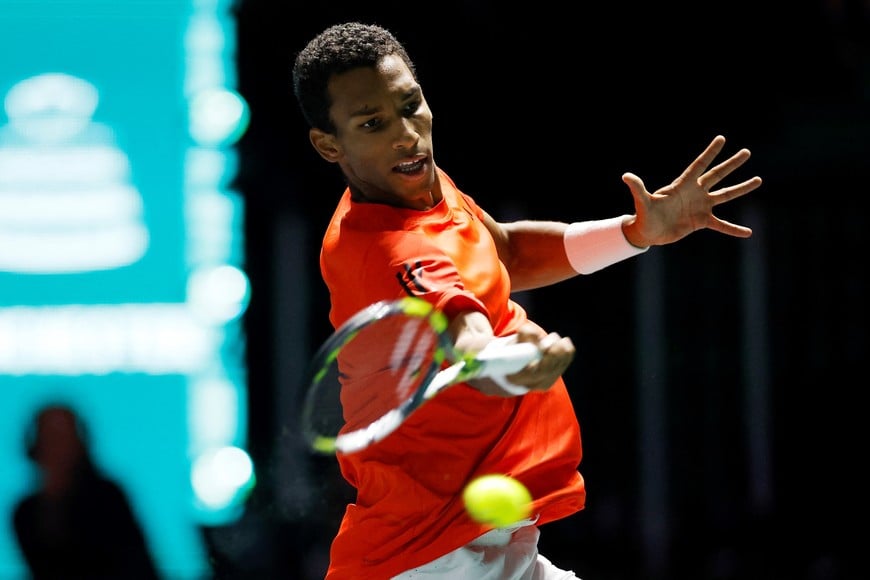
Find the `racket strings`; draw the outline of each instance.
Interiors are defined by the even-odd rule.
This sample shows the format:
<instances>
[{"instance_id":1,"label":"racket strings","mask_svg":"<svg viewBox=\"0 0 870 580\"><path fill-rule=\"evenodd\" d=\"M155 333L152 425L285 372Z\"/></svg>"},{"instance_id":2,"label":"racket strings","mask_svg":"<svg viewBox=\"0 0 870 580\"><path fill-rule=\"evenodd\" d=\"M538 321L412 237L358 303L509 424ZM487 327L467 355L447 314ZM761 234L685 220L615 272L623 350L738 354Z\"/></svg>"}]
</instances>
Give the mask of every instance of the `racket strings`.
<instances>
[{"instance_id":1,"label":"racket strings","mask_svg":"<svg viewBox=\"0 0 870 580\"><path fill-rule=\"evenodd\" d=\"M322 348L313 369L311 388L306 396L303 430L314 448L320 451L361 449L391 433L406 417L424 402L425 387L442 367L450 346L442 332L447 327L428 303L401 301L392 303L389 308L370 308L349 321Z\"/></svg>"},{"instance_id":2,"label":"racket strings","mask_svg":"<svg viewBox=\"0 0 870 580\"><path fill-rule=\"evenodd\" d=\"M337 383L340 388L339 398L342 411L342 424L339 429L340 433L361 429L394 410L404 413L409 401L429 375L429 371L437 357L439 348L438 335L425 318L398 313L380 319L359 330L342 348L335 360Z\"/></svg>"},{"instance_id":3,"label":"racket strings","mask_svg":"<svg viewBox=\"0 0 870 580\"><path fill-rule=\"evenodd\" d=\"M397 372L399 376L394 387L397 401L404 401L411 397L420 381L424 379L423 373L431 364L437 344L437 338L433 330L424 319L410 318L403 325L395 344L390 360L390 366Z\"/></svg>"}]
</instances>

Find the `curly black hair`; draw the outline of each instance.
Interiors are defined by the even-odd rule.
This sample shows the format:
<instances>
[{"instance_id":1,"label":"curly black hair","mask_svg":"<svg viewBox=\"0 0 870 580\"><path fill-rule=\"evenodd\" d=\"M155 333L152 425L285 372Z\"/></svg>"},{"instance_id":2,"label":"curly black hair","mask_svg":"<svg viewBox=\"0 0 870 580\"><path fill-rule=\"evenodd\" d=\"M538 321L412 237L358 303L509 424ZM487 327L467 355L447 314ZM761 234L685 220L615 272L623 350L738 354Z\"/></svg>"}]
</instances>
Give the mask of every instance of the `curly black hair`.
<instances>
[{"instance_id":1,"label":"curly black hair","mask_svg":"<svg viewBox=\"0 0 870 580\"><path fill-rule=\"evenodd\" d=\"M312 39L296 56L292 72L293 90L302 112L310 127L334 134L335 127L329 115L331 104L328 92L328 82L332 76L360 67L375 67L380 60L387 56L396 55L402 59L416 79L415 67L404 47L391 32L381 26L356 22L348 22L331 26Z\"/></svg>"}]
</instances>

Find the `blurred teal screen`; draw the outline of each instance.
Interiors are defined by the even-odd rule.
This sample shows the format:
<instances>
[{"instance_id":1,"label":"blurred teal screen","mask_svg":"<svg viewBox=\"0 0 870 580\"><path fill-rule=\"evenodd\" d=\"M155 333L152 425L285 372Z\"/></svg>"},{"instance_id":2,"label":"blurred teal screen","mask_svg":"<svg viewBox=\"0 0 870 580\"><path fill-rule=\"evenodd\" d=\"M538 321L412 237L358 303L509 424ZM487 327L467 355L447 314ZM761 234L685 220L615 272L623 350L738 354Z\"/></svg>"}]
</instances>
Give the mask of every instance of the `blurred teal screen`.
<instances>
[{"instance_id":1,"label":"blurred teal screen","mask_svg":"<svg viewBox=\"0 0 870 580\"><path fill-rule=\"evenodd\" d=\"M235 92L234 31L229 2L201 0L0 0L0 265L0 513L6 518L0 530L0 578L24 577L24 565L12 534L11 515L15 502L32 488L38 475L24 454L24 437L33 413L42 403L58 400L72 404L85 419L96 463L127 490L159 567L171 578L201 578L207 571L207 556L197 527L228 522L236 518L255 477L235 460L230 467L216 460L221 449L245 450L246 384L242 320L248 298L242 235L244 205L232 186L236 161L234 144L247 125L246 105Z\"/></svg>"}]
</instances>

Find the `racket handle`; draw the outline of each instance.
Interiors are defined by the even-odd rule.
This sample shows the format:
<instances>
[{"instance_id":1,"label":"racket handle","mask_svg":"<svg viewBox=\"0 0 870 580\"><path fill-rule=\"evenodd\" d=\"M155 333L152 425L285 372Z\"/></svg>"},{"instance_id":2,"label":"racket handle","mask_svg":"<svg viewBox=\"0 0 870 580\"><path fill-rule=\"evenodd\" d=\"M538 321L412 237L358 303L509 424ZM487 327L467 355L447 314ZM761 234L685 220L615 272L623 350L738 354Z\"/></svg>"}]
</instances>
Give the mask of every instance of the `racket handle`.
<instances>
[{"instance_id":1,"label":"racket handle","mask_svg":"<svg viewBox=\"0 0 870 580\"><path fill-rule=\"evenodd\" d=\"M520 396L526 394L531 391L528 388L511 382L503 376L495 375L488 378L500 386L502 390L513 396Z\"/></svg>"},{"instance_id":2,"label":"racket handle","mask_svg":"<svg viewBox=\"0 0 870 580\"><path fill-rule=\"evenodd\" d=\"M476 360L483 362L484 366L480 374L491 378L497 382L504 388L509 384L516 389L522 389L523 393L528 391L523 387L519 387L501 379L507 375L517 372L532 362L540 358L541 353L538 347L531 343L516 341L516 335L496 338L477 354Z\"/></svg>"}]
</instances>

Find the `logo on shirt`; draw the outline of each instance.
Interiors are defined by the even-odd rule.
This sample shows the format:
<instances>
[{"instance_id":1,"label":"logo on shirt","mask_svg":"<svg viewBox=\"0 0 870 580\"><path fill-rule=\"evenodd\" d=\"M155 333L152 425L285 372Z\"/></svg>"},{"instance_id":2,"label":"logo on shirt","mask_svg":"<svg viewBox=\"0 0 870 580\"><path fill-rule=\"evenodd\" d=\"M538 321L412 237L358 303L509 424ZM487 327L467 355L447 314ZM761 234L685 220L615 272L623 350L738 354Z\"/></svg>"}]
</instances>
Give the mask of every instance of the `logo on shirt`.
<instances>
[{"instance_id":1,"label":"logo on shirt","mask_svg":"<svg viewBox=\"0 0 870 580\"><path fill-rule=\"evenodd\" d=\"M409 263L403 264L402 271L396 273L397 280L407 294L413 296L417 294L429 292L429 290L423 283L422 279L423 269L422 265L419 261L414 263L413 268Z\"/></svg>"}]
</instances>

